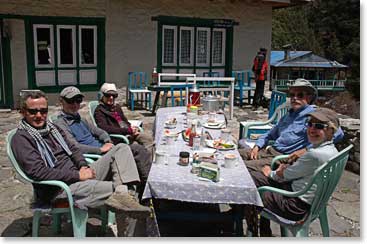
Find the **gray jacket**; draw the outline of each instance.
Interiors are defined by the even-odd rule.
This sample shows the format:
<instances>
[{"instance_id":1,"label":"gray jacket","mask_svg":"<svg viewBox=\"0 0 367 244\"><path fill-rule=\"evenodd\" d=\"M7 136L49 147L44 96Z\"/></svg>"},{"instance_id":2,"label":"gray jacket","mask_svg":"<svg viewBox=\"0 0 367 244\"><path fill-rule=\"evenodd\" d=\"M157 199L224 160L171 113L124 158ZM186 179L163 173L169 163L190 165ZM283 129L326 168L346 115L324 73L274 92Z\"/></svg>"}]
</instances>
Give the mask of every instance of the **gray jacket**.
<instances>
[{"instance_id":1,"label":"gray jacket","mask_svg":"<svg viewBox=\"0 0 367 244\"><path fill-rule=\"evenodd\" d=\"M328 161L331 157L335 156L338 152L334 145L332 141L326 141L317 147L308 149L306 153L301 156L293 165L291 165L284 170L284 178L280 178L274 171L272 171L270 177L277 181L291 181L293 191L298 191L303 189L310 182L311 178L318 167L322 165ZM310 191L309 191L300 198L306 203L311 204L314 197L315 197L314 193L315 189L312 187Z\"/></svg>"},{"instance_id":2,"label":"gray jacket","mask_svg":"<svg viewBox=\"0 0 367 244\"><path fill-rule=\"evenodd\" d=\"M64 131L67 138L70 141L78 147L82 152L82 153L97 154L102 154L100 148L98 147L82 144L77 141L74 136L69 126L70 125L76 121L71 120L67 120L63 117L63 113L62 112L58 114L57 118L58 119L53 122L56 124ZM108 142L112 143L112 141L110 137L107 132L95 126L84 118L82 118L82 120L87 126L92 135L98 140L103 143L107 143Z\"/></svg>"}]
</instances>

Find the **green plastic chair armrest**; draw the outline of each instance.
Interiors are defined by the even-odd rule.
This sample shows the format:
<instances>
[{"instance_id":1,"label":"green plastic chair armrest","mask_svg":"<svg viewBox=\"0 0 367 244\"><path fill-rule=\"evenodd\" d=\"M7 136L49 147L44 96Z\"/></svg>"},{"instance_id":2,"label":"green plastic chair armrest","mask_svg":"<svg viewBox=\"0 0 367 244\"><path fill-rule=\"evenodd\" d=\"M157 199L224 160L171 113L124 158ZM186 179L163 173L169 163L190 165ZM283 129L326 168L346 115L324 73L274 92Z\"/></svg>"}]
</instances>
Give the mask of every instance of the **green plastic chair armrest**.
<instances>
[{"instance_id":1,"label":"green plastic chair armrest","mask_svg":"<svg viewBox=\"0 0 367 244\"><path fill-rule=\"evenodd\" d=\"M57 186L64 190L67 195L68 201L69 201L69 205L72 206L74 205L73 200L73 199L69 186L65 183L61 181L55 180L46 180L44 181L33 181L33 183L39 184L50 185Z\"/></svg>"},{"instance_id":2,"label":"green plastic chair armrest","mask_svg":"<svg viewBox=\"0 0 367 244\"><path fill-rule=\"evenodd\" d=\"M113 137L121 139L127 144L131 144L130 143L127 137L123 135L117 134L109 134L111 138L112 137Z\"/></svg>"},{"instance_id":3,"label":"green plastic chair armrest","mask_svg":"<svg viewBox=\"0 0 367 244\"><path fill-rule=\"evenodd\" d=\"M271 165L271 167L274 171L276 164L276 162L280 160L285 159L289 157L289 155L277 155L279 156L275 156L272 160Z\"/></svg>"},{"instance_id":4,"label":"green plastic chair armrest","mask_svg":"<svg viewBox=\"0 0 367 244\"><path fill-rule=\"evenodd\" d=\"M267 192L272 192L276 193L289 197L297 197L303 194L304 192L304 190L295 192L292 192L277 188L269 186L262 186L258 188L258 191L261 197L263 197L264 192L269 191ZM308 188L307 186L306 188Z\"/></svg>"},{"instance_id":5,"label":"green plastic chair armrest","mask_svg":"<svg viewBox=\"0 0 367 244\"><path fill-rule=\"evenodd\" d=\"M98 159L102 157L101 155L95 154L83 154L83 155L85 158Z\"/></svg>"}]
</instances>

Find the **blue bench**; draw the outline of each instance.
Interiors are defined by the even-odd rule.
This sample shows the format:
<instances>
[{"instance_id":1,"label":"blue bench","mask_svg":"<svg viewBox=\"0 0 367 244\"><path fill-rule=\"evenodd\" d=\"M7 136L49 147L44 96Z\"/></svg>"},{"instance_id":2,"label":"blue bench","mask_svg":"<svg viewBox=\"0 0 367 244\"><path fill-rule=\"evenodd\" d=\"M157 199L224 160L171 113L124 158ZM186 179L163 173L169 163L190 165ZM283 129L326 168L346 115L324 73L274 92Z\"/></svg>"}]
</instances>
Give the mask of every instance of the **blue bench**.
<instances>
[{"instance_id":1,"label":"blue bench","mask_svg":"<svg viewBox=\"0 0 367 244\"><path fill-rule=\"evenodd\" d=\"M232 75L235 79L235 85L234 90L235 88L235 94L237 91L238 95L234 97L235 102L238 100L241 107L243 105L243 101L245 98L243 93L247 91L248 104L251 104L251 98L253 98L253 96L251 96L251 91L255 90L256 86L252 85L253 75L251 70L244 70L240 71L232 71Z\"/></svg>"}]
</instances>

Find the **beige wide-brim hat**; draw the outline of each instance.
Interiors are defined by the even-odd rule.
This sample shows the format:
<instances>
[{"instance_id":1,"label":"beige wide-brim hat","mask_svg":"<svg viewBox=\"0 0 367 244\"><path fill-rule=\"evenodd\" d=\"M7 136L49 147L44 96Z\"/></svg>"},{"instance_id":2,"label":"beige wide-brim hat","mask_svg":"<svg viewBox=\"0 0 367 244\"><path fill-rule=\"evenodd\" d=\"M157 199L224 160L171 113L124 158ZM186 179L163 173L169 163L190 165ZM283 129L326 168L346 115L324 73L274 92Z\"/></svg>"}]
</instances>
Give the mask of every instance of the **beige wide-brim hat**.
<instances>
[{"instance_id":1,"label":"beige wide-brim hat","mask_svg":"<svg viewBox=\"0 0 367 244\"><path fill-rule=\"evenodd\" d=\"M307 80L302 78L299 78L295 80L293 84L289 84L289 89L294 88L304 88L308 90L314 94L316 95L317 93L317 91L315 87Z\"/></svg>"}]
</instances>

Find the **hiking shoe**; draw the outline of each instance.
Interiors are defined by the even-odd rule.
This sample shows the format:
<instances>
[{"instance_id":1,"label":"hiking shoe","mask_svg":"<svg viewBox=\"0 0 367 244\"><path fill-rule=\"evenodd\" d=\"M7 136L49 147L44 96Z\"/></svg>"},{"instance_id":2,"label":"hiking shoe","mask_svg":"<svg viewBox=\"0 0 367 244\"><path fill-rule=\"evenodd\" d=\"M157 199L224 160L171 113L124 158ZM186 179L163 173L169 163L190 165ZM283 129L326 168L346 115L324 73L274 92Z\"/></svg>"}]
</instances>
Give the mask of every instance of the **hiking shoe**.
<instances>
[{"instance_id":1,"label":"hiking shoe","mask_svg":"<svg viewBox=\"0 0 367 244\"><path fill-rule=\"evenodd\" d=\"M146 206L140 205L134 197L127 193L118 193L114 192L105 202L105 204L109 210L111 210L116 213L121 213L125 214L129 217L134 218L145 218L149 216L151 212L150 208Z\"/></svg>"}]
</instances>

